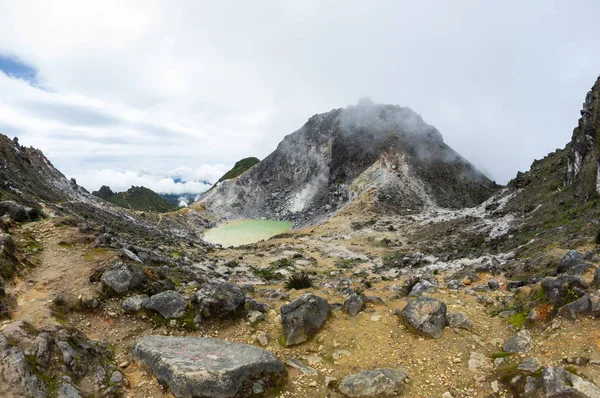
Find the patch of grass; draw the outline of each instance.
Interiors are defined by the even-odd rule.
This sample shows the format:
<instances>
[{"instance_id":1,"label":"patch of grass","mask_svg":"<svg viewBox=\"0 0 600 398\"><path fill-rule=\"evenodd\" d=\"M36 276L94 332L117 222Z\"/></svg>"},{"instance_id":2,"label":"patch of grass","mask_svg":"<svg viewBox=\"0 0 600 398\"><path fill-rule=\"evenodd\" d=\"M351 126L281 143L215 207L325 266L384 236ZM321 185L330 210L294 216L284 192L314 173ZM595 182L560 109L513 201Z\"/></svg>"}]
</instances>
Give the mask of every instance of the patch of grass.
<instances>
[{"instance_id":1,"label":"patch of grass","mask_svg":"<svg viewBox=\"0 0 600 398\"><path fill-rule=\"evenodd\" d=\"M501 352L494 353L489 356L490 358L494 359L501 358L505 358L514 355L514 353L507 352L503 351L499 351Z\"/></svg>"},{"instance_id":2,"label":"patch of grass","mask_svg":"<svg viewBox=\"0 0 600 398\"><path fill-rule=\"evenodd\" d=\"M177 251L172 251L170 254L170 256L174 259L179 259L181 256L182 255L181 252Z\"/></svg>"},{"instance_id":3,"label":"patch of grass","mask_svg":"<svg viewBox=\"0 0 600 398\"><path fill-rule=\"evenodd\" d=\"M302 273L294 274L288 277L285 283L285 288L288 290L294 289L296 290L307 289L313 287L313 280L311 276L304 272Z\"/></svg>"},{"instance_id":4,"label":"patch of grass","mask_svg":"<svg viewBox=\"0 0 600 398\"><path fill-rule=\"evenodd\" d=\"M333 264L337 267L340 268L347 269L351 268L360 263L364 261L358 258L353 258L355 259L339 259Z\"/></svg>"},{"instance_id":5,"label":"patch of grass","mask_svg":"<svg viewBox=\"0 0 600 398\"><path fill-rule=\"evenodd\" d=\"M522 329L521 328L525 323L527 319L527 314L525 313L516 313L516 314L508 318L508 322L518 330Z\"/></svg>"},{"instance_id":6,"label":"patch of grass","mask_svg":"<svg viewBox=\"0 0 600 398\"><path fill-rule=\"evenodd\" d=\"M106 255L109 251L108 249L100 247L95 248L91 249L85 253L84 258L88 261L93 261L97 259Z\"/></svg>"},{"instance_id":7,"label":"patch of grass","mask_svg":"<svg viewBox=\"0 0 600 398\"><path fill-rule=\"evenodd\" d=\"M275 280L279 280L283 279L284 275L279 272L274 271L272 267L267 268L263 269L254 268L252 271L254 275L258 277L268 281Z\"/></svg>"},{"instance_id":8,"label":"patch of grass","mask_svg":"<svg viewBox=\"0 0 600 398\"><path fill-rule=\"evenodd\" d=\"M404 252L393 252L386 255L382 258L383 265L386 267L391 268L396 268L400 267L404 265L404 260L405 256L406 256Z\"/></svg>"},{"instance_id":9,"label":"patch of grass","mask_svg":"<svg viewBox=\"0 0 600 398\"><path fill-rule=\"evenodd\" d=\"M277 260L270 263L270 266L277 268L281 268L292 267L293 265L292 261L290 259L286 258L282 258L282 259Z\"/></svg>"}]
</instances>

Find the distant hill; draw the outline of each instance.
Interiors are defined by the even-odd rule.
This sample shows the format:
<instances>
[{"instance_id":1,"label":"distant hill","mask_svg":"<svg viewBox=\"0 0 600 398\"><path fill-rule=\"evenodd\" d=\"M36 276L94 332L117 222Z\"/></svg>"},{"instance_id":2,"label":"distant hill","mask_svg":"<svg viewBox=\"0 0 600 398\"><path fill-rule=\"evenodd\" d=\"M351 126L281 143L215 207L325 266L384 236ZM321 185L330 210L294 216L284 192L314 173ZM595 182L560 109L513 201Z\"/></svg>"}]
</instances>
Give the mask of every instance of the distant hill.
<instances>
[{"instance_id":1,"label":"distant hill","mask_svg":"<svg viewBox=\"0 0 600 398\"><path fill-rule=\"evenodd\" d=\"M108 186L103 186L97 191L92 192L92 194L118 206L135 210L143 211L166 212L177 209L177 206L163 199L160 195L149 189L144 187L137 187L133 186L125 192L114 193Z\"/></svg>"},{"instance_id":2,"label":"distant hill","mask_svg":"<svg viewBox=\"0 0 600 398\"><path fill-rule=\"evenodd\" d=\"M261 161L255 157L248 157L241 160L235 163L234 167L222 176L218 181L219 182L226 180L235 178L239 176L247 170Z\"/></svg>"}]
</instances>

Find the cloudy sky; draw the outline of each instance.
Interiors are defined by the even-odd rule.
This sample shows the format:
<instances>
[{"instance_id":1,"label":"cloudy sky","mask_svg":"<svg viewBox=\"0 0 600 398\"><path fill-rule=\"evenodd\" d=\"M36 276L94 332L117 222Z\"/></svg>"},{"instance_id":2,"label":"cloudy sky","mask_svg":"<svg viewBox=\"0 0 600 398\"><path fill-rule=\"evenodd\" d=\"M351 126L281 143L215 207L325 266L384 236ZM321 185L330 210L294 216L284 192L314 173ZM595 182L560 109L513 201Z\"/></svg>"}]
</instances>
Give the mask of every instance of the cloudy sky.
<instances>
[{"instance_id":1,"label":"cloudy sky","mask_svg":"<svg viewBox=\"0 0 600 398\"><path fill-rule=\"evenodd\" d=\"M140 184L167 193L205 189L201 181L185 187L174 183L170 177L213 182L238 159L248 156L266 157L284 136L299 128L311 115L355 103L365 95L377 102L409 106L440 130L446 142L495 180L504 183L539 158L569 141L585 96L600 72L600 1L558 1L332 1L58 1L0 0L0 133L19 137L22 144L40 148L60 170L91 190L108 183L116 191Z\"/></svg>"}]
</instances>

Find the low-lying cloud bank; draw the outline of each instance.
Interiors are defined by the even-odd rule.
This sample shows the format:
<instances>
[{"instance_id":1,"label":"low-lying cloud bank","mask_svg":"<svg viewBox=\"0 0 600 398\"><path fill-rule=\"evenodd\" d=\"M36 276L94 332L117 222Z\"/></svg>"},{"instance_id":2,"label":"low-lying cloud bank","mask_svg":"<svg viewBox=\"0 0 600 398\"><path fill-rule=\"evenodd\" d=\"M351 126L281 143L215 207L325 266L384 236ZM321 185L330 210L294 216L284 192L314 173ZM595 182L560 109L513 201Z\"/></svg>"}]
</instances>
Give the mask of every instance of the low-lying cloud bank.
<instances>
[{"instance_id":1,"label":"low-lying cloud bank","mask_svg":"<svg viewBox=\"0 0 600 398\"><path fill-rule=\"evenodd\" d=\"M209 189L230 167L223 165L202 165L195 169L181 167L172 170L163 174L149 171L139 171L106 169L85 171L80 173L75 173L70 176L76 179L78 183L90 191L97 190L103 185L108 185L114 192L128 190L132 186L144 186L158 193L182 194L187 193L202 193Z\"/></svg>"}]
</instances>

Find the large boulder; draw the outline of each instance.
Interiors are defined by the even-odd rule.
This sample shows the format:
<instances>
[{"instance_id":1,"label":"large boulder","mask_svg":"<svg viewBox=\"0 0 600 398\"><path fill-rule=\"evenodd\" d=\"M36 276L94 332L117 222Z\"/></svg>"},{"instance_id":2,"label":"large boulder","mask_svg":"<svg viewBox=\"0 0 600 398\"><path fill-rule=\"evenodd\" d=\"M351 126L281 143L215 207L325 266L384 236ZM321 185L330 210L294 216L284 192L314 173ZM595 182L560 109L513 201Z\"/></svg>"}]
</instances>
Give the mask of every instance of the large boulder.
<instances>
[{"instance_id":1,"label":"large boulder","mask_svg":"<svg viewBox=\"0 0 600 398\"><path fill-rule=\"evenodd\" d=\"M400 317L405 325L414 331L426 337L435 338L440 338L447 321L446 313L447 309L445 304L437 299L422 296L417 299L408 303L404 309L400 312Z\"/></svg>"},{"instance_id":2,"label":"large boulder","mask_svg":"<svg viewBox=\"0 0 600 398\"><path fill-rule=\"evenodd\" d=\"M143 303L143 308L157 312L163 317L167 319L173 319L182 317L184 315L187 304L187 300L182 295L174 291L170 290L151 296L148 300Z\"/></svg>"},{"instance_id":3,"label":"large boulder","mask_svg":"<svg viewBox=\"0 0 600 398\"><path fill-rule=\"evenodd\" d=\"M281 306L281 318L286 346L298 344L306 341L315 334L322 328L330 313L330 307L326 300L312 294L308 293L289 304Z\"/></svg>"},{"instance_id":4,"label":"large boulder","mask_svg":"<svg viewBox=\"0 0 600 398\"><path fill-rule=\"evenodd\" d=\"M503 351L511 353L523 353L527 352L530 348L533 341L532 337L529 331L525 329L523 329L503 343Z\"/></svg>"},{"instance_id":5,"label":"large boulder","mask_svg":"<svg viewBox=\"0 0 600 398\"><path fill-rule=\"evenodd\" d=\"M544 278L541 283L544 294L549 303L551 303L560 306L573 301L584 295L588 287L587 283L579 276L567 275L562 275L556 278Z\"/></svg>"},{"instance_id":6,"label":"large boulder","mask_svg":"<svg viewBox=\"0 0 600 398\"><path fill-rule=\"evenodd\" d=\"M146 279L143 270L139 264L118 262L115 265L105 271L102 276L101 279L105 286L111 289L114 293L122 295L143 285Z\"/></svg>"},{"instance_id":7,"label":"large boulder","mask_svg":"<svg viewBox=\"0 0 600 398\"><path fill-rule=\"evenodd\" d=\"M221 282L213 281L202 285L198 291L192 297L192 302L195 306L199 315L205 318L220 317L232 314L243 308L246 300L243 289L237 285L230 282Z\"/></svg>"},{"instance_id":8,"label":"large boulder","mask_svg":"<svg viewBox=\"0 0 600 398\"><path fill-rule=\"evenodd\" d=\"M405 384L405 380L410 374L404 369L381 368L373 370L366 370L359 373L346 376L340 382L338 386L339 392L348 397L354 398L385 397L390 397L402 395Z\"/></svg>"},{"instance_id":9,"label":"large boulder","mask_svg":"<svg viewBox=\"0 0 600 398\"><path fill-rule=\"evenodd\" d=\"M13 220L17 222L22 222L28 220L28 213L26 208L17 203L13 201L0 201L0 216L6 215Z\"/></svg>"},{"instance_id":10,"label":"large boulder","mask_svg":"<svg viewBox=\"0 0 600 398\"><path fill-rule=\"evenodd\" d=\"M542 383L545 394L544 396L548 398L561 398L565 397L582 398L600 398L600 390L595 384L576 375L562 368L558 368L548 367L543 370L542 375Z\"/></svg>"},{"instance_id":11,"label":"large boulder","mask_svg":"<svg viewBox=\"0 0 600 398\"><path fill-rule=\"evenodd\" d=\"M132 345L132 354L134 359L142 362L151 369L159 381L169 386L174 396L180 398L202 397L211 398L222 398L248 396L261 391L267 387L278 383L284 370L284 365L275 355L263 348L211 338L156 336L143 336Z\"/></svg>"}]
</instances>

